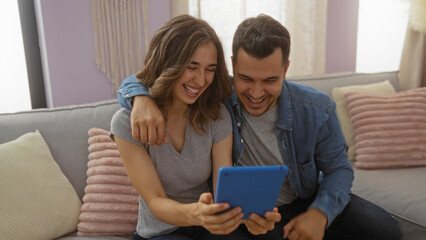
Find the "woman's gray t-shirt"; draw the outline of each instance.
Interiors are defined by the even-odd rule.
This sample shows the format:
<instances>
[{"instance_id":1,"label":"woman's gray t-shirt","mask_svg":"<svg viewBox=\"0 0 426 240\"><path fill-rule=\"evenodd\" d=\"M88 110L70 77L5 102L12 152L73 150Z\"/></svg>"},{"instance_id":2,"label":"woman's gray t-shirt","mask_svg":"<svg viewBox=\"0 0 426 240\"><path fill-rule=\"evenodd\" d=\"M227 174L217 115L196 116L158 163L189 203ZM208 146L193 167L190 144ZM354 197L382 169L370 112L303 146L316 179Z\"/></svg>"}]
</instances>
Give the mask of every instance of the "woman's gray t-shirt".
<instances>
[{"instance_id":1,"label":"woman's gray t-shirt","mask_svg":"<svg viewBox=\"0 0 426 240\"><path fill-rule=\"evenodd\" d=\"M160 179L165 192L169 198L182 203L188 203L197 202L201 193L209 192L208 180L212 173L212 164L211 153L212 145L219 142L224 139L232 133L232 128L231 117L225 106L221 103L221 119L214 121L209 121L204 125L205 135L199 134L192 126L189 120L187 122L184 146L179 154L170 143L157 146L153 146L134 140L131 133L130 116L130 111L126 109L121 109L115 113L111 121L111 134L115 135L134 144L145 147L152 160ZM177 229L177 227L163 222L157 219L152 213L143 199L139 196L139 214L136 232L141 236L147 238L169 233Z\"/></svg>"}]
</instances>

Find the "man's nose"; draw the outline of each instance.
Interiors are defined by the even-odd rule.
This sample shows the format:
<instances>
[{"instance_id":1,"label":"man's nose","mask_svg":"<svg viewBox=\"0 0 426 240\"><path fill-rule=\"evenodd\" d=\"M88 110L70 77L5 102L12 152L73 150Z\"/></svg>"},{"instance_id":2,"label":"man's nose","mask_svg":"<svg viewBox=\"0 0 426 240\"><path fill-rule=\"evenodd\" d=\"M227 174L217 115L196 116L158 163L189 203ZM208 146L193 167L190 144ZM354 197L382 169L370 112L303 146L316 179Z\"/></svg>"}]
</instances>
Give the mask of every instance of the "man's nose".
<instances>
[{"instance_id":1,"label":"man's nose","mask_svg":"<svg viewBox=\"0 0 426 240\"><path fill-rule=\"evenodd\" d=\"M257 84L255 83L250 89L250 94L252 97L257 99L261 98L264 94L264 92L265 92L263 87L262 84Z\"/></svg>"}]
</instances>

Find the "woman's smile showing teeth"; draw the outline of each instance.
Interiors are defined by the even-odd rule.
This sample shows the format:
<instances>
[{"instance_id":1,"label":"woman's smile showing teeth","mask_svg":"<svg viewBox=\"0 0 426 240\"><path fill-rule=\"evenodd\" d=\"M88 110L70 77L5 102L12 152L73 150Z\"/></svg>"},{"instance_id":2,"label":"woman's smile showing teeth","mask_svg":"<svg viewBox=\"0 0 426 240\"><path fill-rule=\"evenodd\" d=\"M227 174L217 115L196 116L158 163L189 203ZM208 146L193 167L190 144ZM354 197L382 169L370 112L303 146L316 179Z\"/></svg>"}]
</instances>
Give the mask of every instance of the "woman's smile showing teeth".
<instances>
[{"instance_id":1,"label":"woman's smile showing teeth","mask_svg":"<svg viewBox=\"0 0 426 240\"><path fill-rule=\"evenodd\" d=\"M185 85L183 85L185 89L187 94L192 97L198 96L197 95L201 88L198 88L184 84Z\"/></svg>"}]
</instances>

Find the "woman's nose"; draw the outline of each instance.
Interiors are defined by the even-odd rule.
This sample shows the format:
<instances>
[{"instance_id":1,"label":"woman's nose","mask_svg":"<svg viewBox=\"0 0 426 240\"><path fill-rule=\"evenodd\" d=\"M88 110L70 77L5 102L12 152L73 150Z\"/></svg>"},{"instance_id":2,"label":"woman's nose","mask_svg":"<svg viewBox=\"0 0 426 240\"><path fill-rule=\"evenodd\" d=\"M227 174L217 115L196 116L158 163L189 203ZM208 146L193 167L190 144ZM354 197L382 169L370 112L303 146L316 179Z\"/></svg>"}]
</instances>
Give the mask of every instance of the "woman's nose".
<instances>
[{"instance_id":1,"label":"woman's nose","mask_svg":"<svg viewBox=\"0 0 426 240\"><path fill-rule=\"evenodd\" d=\"M195 82L200 86L204 86L205 84L205 80L204 71L199 71L201 72L198 72L195 78Z\"/></svg>"}]
</instances>

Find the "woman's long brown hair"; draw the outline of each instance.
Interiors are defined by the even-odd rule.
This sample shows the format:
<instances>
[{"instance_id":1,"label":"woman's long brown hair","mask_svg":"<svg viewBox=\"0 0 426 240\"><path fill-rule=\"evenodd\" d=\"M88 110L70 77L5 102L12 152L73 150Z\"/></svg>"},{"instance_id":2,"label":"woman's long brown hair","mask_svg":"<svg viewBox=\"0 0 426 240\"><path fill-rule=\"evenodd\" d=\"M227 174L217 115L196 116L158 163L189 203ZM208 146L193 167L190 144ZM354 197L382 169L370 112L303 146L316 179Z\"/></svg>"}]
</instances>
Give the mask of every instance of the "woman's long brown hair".
<instances>
[{"instance_id":1,"label":"woman's long brown hair","mask_svg":"<svg viewBox=\"0 0 426 240\"><path fill-rule=\"evenodd\" d=\"M193 127L199 132L205 133L203 125L207 120L216 120L220 118L220 105L232 92L231 84L225 62L222 44L212 27L206 22L188 15L182 15L171 19L161 28L154 35L150 43L149 49L144 61L145 66L142 71L137 74L137 78L149 89L150 93L163 113L167 112L167 107L171 105L173 101L173 89L177 81L184 72L197 48L202 45L210 42L215 45L217 52L217 65L213 81L210 85L201 95L192 106L190 117L190 121Z\"/></svg>"}]
</instances>

